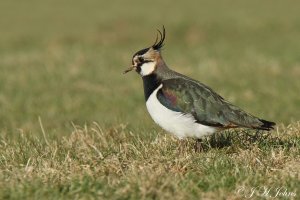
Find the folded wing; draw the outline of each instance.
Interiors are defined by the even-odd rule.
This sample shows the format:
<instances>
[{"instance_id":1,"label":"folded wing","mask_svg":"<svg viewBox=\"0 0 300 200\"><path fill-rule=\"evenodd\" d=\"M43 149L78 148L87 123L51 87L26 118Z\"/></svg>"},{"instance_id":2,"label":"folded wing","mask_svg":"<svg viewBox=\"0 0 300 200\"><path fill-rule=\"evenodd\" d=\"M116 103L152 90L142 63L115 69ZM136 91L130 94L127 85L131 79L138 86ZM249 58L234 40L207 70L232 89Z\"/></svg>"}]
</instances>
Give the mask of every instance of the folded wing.
<instances>
[{"instance_id":1,"label":"folded wing","mask_svg":"<svg viewBox=\"0 0 300 200\"><path fill-rule=\"evenodd\" d=\"M219 95L210 88L203 84L194 80L186 78L175 78L162 81L163 86L157 94L159 101L165 106L174 111L178 112L182 112L184 114L190 114L194 116L196 122L205 125L223 128L245 127L266 130L272 129L275 123L260 119L244 111L238 107L233 105L225 100Z\"/></svg>"}]
</instances>

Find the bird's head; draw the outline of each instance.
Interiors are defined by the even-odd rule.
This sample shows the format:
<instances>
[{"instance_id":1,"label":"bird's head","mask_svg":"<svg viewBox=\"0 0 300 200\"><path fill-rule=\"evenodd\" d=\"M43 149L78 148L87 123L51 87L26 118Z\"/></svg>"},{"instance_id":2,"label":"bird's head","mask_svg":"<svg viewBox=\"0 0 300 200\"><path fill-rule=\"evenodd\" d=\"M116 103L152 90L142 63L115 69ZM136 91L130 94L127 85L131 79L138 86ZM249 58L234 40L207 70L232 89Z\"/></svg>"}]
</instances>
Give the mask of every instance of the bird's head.
<instances>
[{"instance_id":1,"label":"bird's head","mask_svg":"<svg viewBox=\"0 0 300 200\"><path fill-rule=\"evenodd\" d=\"M152 74L155 70L159 61L162 59L161 56L161 51L160 51L164 44L165 34L165 29L163 26L163 31L158 30L158 32L155 43L150 47L141 50L135 53L132 58L132 66L126 70L125 69L124 74L133 70L134 70L142 76L146 76ZM158 33L160 37L160 38L159 42L158 40Z\"/></svg>"}]
</instances>

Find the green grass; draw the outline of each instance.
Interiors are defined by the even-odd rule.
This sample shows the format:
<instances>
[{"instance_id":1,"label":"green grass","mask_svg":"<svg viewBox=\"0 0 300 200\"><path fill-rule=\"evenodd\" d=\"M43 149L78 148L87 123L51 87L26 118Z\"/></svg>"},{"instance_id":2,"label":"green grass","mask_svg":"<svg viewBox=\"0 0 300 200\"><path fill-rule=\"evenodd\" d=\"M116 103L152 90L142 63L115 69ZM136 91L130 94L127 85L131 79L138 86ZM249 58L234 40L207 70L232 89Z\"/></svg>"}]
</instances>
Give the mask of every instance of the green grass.
<instances>
[{"instance_id":1,"label":"green grass","mask_svg":"<svg viewBox=\"0 0 300 200\"><path fill-rule=\"evenodd\" d=\"M155 132L133 132L123 124L110 129L103 129L96 123L88 127L74 127L74 131L70 135L54 139L42 138L20 134L16 139L2 138L0 153L1 172L0 195L3 199L45 198L60 199L70 198L85 199L93 198L136 199L168 198L189 199L209 198L238 199L251 195L251 187L265 187L272 188L270 194L275 197L277 187L283 187L299 196L299 167L300 123L280 128L277 133L270 135L252 134L248 132L228 132L224 135L214 137L204 142L205 151L201 153L195 153L192 139L185 142L183 150L179 150L180 142L169 135ZM253 195L254 199L263 196L259 190ZM240 187L245 187L245 193L237 192Z\"/></svg>"},{"instance_id":2,"label":"green grass","mask_svg":"<svg viewBox=\"0 0 300 200\"><path fill-rule=\"evenodd\" d=\"M142 2L133 0L125 4L121 1L43 1L31 0L24 2L0 1L0 186L0 199L90 199L94 198L131 199L175 198L180 199L240 199L244 196L237 192L242 186L247 193L253 187L260 189L265 186L275 191L278 186L296 194L295 199L299 198L300 130L299 120L300 116L300 30L299 3L291 0L283 1L191 1L187 2L161 1ZM195 153L193 149L194 141L190 138L179 151L180 142L154 124L146 111L140 77L133 72L125 76L121 73L130 65L133 53L152 44L156 35L155 29L163 26L167 29L166 45L163 51L164 58L170 67L210 86L228 100L250 112L265 119L277 122L278 127L268 135L244 130L230 131L205 140L205 152ZM253 198L264 198L258 191Z\"/></svg>"}]
</instances>

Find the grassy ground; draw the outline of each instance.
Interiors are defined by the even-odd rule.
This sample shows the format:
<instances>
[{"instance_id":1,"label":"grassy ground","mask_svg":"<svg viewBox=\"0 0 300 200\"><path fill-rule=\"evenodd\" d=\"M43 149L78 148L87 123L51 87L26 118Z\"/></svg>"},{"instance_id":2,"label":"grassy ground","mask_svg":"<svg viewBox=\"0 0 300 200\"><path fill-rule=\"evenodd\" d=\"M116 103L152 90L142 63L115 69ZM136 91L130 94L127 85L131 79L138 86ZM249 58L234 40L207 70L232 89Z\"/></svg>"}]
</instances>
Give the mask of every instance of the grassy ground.
<instances>
[{"instance_id":1,"label":"grassy ground","mask_svg":"<svg viewBox=\"0 0 300 200\"><path fill-rule=\"evenodd\" d=\"M299 3L291 0L285 1L192 1L186 2L162 1L149 1L144 3L134 0L125 4L121 1L108 2L94 1L43 1L31 0L23 2L4 1L0 2L0 136L0 199L90 199L94 198L133 199L169 198L186 199L240 199L248 197L254 192L251 198L267 198L263 190L270 189L269 195L277 198L294 199L300 198L299 156L300 136L300 56L300 32ZM167 30L167 39L163 54L166 61L173 69L206 83L231 102L258 116L278 123L278 127L269 134L256 133L246 130L239 130L223 133L205 141L205 151L197 154L193 150L193 140L187 140L183 149L179 152L179 141L163 131L152 122L145 108L141 80L136 74L121 75L130 63L132 54L154 42L156 31L164 24ZM276 195L276 189L281 187L280 194ZM289 194L282 193L285 188Z\"/></svg>"}]
</instances>

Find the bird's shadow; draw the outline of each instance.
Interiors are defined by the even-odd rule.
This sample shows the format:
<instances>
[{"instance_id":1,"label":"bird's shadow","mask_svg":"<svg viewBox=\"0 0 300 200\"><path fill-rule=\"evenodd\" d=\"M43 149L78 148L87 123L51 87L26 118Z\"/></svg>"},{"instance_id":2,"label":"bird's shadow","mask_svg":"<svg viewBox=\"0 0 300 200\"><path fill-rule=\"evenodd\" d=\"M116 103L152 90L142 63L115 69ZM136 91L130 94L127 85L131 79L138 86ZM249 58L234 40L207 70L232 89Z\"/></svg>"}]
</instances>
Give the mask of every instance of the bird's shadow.
<instances>
[{"instance_id":1,"label":"bird's shadow","mask_svg":"<svg viewBox=\"0 0 300 200\"><path fill-rule=\"evenodd\" d=\"M201 143L203 151L208 151L211 149L222 149L226 148L237 147L243 149L248 149L256 145L261 148L289 148L294 147L298 144L294 140L290 140L287 138L272 134L271 132L261 131L256 131L254 132L250 130L244 129L239 130L227 131L218 133L210 137L204 138Z\"/></svg>"}]
</instances>

